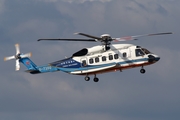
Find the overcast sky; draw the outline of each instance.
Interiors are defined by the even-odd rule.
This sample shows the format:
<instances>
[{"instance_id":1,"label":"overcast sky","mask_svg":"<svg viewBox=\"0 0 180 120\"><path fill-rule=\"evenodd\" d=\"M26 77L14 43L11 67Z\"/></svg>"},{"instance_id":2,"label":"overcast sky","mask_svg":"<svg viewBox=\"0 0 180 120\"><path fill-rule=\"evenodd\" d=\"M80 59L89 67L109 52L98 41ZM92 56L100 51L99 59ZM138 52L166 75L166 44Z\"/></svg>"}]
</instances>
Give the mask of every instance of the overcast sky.
<instances>
[{"instance_id":1,"label":"overcast sky","mask_svg":"<svg viewBox=\"0 0 180 120\"><path fill-rule=\"evenodd\" d=\"M0 82L0 120L91 120L95 119L100 120L176 120L180 119L180 70L180 49L179 44L180 36L180 18L179 14L180 10L180 0L0 0L0 59L1 57L0 68L1 75ZM36 42L40 38L83 38L82 36L72 35L76 32L82 32L98 36L104 33L108 33L113 37L121 37L129 35L135 35L151 33L166 32L173 32L173 35L158 36L142 38L138 41L127 42L129 43L142 46L161 57L160 61L150 66L145 67L146 71L143 75L139 72L140 68L136 68L119 72L115 72L97 75L100 80L98 83L94 83L91 75L91 81L87 82L84 80L84 76L75 76L60 72L33 75L23 72L27 69L21 64L21 71L15 72L15 60L4 62L2 58L15 54L14 44L19 43L21 48L22 53L33 52L32 60L38 65L44 64L65 58L71 56L74 52L86 47L91 47L100 43L76 42Z\"/></svg>"}]
</instances>

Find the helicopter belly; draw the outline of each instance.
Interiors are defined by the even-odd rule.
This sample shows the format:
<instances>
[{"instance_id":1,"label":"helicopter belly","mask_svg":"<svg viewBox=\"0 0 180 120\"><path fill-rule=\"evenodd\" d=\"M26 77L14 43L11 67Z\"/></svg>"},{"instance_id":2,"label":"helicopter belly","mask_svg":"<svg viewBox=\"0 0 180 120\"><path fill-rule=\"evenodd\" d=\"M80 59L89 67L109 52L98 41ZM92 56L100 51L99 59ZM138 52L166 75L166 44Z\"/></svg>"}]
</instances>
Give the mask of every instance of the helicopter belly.
<instances>
[{"instance_id":1,"label":"helicopter belly","mask_svg":"<svg viewBox=\"0 0 180 120\"><path fill-rule=\"evenodd\" d=\"M86 67L82 68L78 68L80 69L75 71L69 72L72 74L80 75L81 74L87 74L96 72L109 69L114 68L120 65L116 63L112 63L110 64L106 64L94 66Z\"/></svg>"},{"instance_id":2,"label":"helicopter belly","mask_svg":"<svg viewBox=\"0 0 180 120\"><path fill-rule=\"evenodd\" d=\"M74 71L69 72L70 74L79 75L83 75L100 74L110 72L122 71L123 70L132 68L145 66L155 63L153 62L148 62L147 59L143 58L145 59L138 59L123 61L116 62L109 64L98 65L89 67L89 66L77 69Z\"/></svg>"},{"instance_id":3,"label":"helicopter belly","mask_svg":"<svg viewBox=\"0 0 180 120\"><path fill-rule=\"evenodd\" d=\"M133 64L129 65L131 64L122 65L122 66L118 64L113 66L105 67L97 69L86 70L78 71L71 72L71 74L78 75L88 75L86 74L90 75L97 74L101 74L109 72L113 72L120 71L120 72L126 69L129 69L137 67L146 66L154 63L144 62L146 63Z\"/></svg>"}]
</instances>

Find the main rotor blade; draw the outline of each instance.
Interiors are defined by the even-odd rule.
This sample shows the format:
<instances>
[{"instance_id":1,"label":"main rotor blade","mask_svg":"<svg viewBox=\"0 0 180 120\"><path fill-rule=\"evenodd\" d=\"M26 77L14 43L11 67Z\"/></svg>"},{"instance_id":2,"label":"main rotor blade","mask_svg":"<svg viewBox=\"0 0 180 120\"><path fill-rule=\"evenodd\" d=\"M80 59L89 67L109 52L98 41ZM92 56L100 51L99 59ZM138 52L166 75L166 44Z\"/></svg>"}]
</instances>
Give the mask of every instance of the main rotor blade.
<instances>
[{"instance_id":1,"label":"main rotor blade","mask_svg":"<svg viewBox=\"0 0 180 120\"><path fill-rule=\"evenodd\" d=\"M15 44L16 51L16 55L19 54L20 54L20 49L19 44Z\"/></svg>"},{"instance_id":2,"label":"main rotor blade","mask_svg":"<svg viewBox=\"0 0 180 120\"><path fill-rule=\"evenodd\" d=\"M73 33L75 34L85 36L91 38L98 39L96 40L101 40L102 38L94 36L88 34L82 33Z\"/></svg>"},{"instance_id":3,"label":"main rotor blade","mask_svg":"<svg viewBox=\"0 0 180 120\"><path fill-rule=\"evenodd\" d=\"M96 40L94 39L53 39L49 38L51 39L39 39L36 41L81 41L92 42L96 42Z\"/></svg>"},{"instance_id":4,"label":"main rotor blade","mask_svg":"<svg viewBox=\"0 0 180 120\"><path fill-rule=\"evenodd\" d=\"M172 34L172 32L168 32L164 33L160 33L150 34L138 35L134 36L130 36L118 38L113 38L113 41L118 42L118 41L122 41L135 40L139 40L136 38L141 37L150 36L163 35Z\"/></svg>"},{"instance_id":5,"label":"main rotor blade","mask_svg":"<svg viewBox=\"0 0 180 120\"><path fill-rule=\"evenodd\" d=\"M160 35L173 34L172 32L169 32L165 33L160 33L150 34L147 36L151 36Z\"/></svg>"}]
</instances>

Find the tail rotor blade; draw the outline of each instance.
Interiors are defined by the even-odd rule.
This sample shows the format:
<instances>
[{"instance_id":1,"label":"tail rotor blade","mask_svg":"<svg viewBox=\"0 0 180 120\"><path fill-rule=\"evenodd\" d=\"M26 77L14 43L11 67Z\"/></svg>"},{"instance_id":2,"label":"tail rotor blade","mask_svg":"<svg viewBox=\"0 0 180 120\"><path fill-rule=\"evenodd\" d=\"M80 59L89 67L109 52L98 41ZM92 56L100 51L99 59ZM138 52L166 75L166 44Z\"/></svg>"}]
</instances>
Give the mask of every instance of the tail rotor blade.
<instances>
[{"instance_id":1,"label":"tail rotor blade","mask_svg":"<svg viewBox=\"0 0 180 120\"><path fill-rule=\"evenodd\" d=\"M15 59L15 56L8 56L10 57L6 57L5 56L4 61Z\"/></svg>"},{"instance_id":2,"label":"tail rotor blade","mask_svg":"<svg viewBox=\"0 0 180 120\"><path fill-rule=\"evenodd\" d=\"M15 44L16 51L16 55L19 54L20 54L20 48L19 44Z\"/></svg>"},{"instance_id":3,"label":"tail rotor blade","mask_svg":"<svg viewBox=\"0 0 180 120\"><path fill-rule=\"evenodd\" d=\"M31 51L30 53L22 54L21 56L22 58L27 57L31 57L32 55Z\"/></svg>"},{"instance_id":4,"label":"tail rotor blade","mask_svg":"<svg viewBox=\"0 0 180 120\"><path fill-rule=\"evenodd\" d=\"M16 61L16 71L20 70L20 64L18 58Z\"/></svg>"}]
</instances>

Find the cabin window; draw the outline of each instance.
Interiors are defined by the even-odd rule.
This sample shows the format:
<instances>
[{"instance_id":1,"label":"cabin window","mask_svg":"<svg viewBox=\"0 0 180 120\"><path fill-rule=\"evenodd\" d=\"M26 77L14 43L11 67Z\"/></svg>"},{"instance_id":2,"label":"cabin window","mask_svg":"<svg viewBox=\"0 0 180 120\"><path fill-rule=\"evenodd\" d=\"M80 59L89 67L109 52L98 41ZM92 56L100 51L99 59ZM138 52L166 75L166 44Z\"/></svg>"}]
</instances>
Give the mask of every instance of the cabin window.
<instances>
[{"instance_id":1,"label":"cabin window","mask_svg":"<svg viewBox=\"0 0 180 120\"><path fill-rule=\"evenodd\" d=\"M118 54L114 54L114 59L118 59Z\"/></svg>"},{"instance_id":2,"label":"cabin window","mask_svg":"<svg viewBox=\"0 0 180 120\"><path fill-rule=\"evenodd\" d=\"M93 64L94 62L93 58L90 58L89 61L90 64Z\"/></svg>"},{"instance_id":3,"label":"cabin window","mask_svg":"<svg viewBox=\"0 0 180 120\"><path fill-rule=\"evenodd\" d=\"M83 60L82 63L83 68L84 67L87 66L86 60Z\"/></svg>"},{"instance_id":4,"label":"cabin window","mask_svg":"<svg viewBox=\"0 0 180 120\"><path fill-rule=\"evenodd\" d=\"M106 56L103 56L102 59L102 61L106 61Z\"/></svg>"},{"instance_id":5,"label":"cabin window","mask_svg":"<svg viewBox=\"0 0 180 120\"><path fill-rule=\"evenodd\" d=\"M95 59L96 64L98 61L99 63L99 58L97 56Z\"/></svg>"},{"instance_id":6,"label":"cabin window","mask_svg":"<svg viewBox=\"0 0 180 120\"><path fill-rule=\"evenodd\" d=\"M125 52L121 55L125 58L127 57L127 53Z\"/></svg>"},{"instance_id":7,"label":"cabin window","mask_svg":"<svg viewBox=\"0 0 180 120\"><path fill-rule=\"evenodd\" d=\"M136 49L135 52L137 57L140 56L141 56L145 55L141 49Z\"/></svg>"},{"instance_id":8,"label":"cabin window","mask_svg":"<svg viewBox=\"0 0 180 120\"><path fill-rule=\"evenodd\" d=\"M109 55L109 60L113 60L113 55Z\"/></svg>"}]
</instances>

